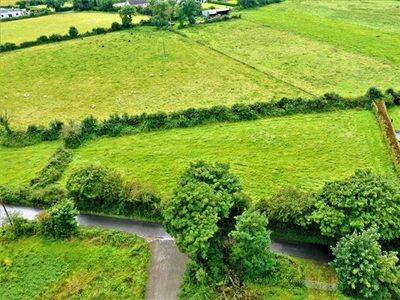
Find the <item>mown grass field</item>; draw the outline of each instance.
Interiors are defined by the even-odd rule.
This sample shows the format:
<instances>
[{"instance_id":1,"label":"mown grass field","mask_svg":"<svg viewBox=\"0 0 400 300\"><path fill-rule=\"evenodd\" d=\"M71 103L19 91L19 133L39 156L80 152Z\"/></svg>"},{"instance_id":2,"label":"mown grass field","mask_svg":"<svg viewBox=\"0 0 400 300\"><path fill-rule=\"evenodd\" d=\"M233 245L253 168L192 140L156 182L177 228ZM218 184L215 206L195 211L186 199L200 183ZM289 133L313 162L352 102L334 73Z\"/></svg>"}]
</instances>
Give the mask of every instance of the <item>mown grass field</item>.
<instances>
[{"instance_id":1,"label":"mown grass field","mask_svg":"<svg viewBox=\"0 0 400 300\"><path fill-rule=\"evenodd\" d=\"M111 233L107 230L96 230L97 234L81 239L73 238L69 240L60 241L44 240L38 237L23 238L12 242L0 243L0 298L10 300L51 299L144 299L147 280L147 273L146 269L149 262L150 254L149 246L141 239L125 233ZM94 229L79 228L86 233Z\"/></svg>"},{"instance_id":2,"label":"mown grass field","mask_svg":"<svg viewBox=\"0 0 400 300\"><path fill-rule=\"evenodd\" d=\"M23 128L29 124L47 124L55 118L65 121L71 119L80 120L91 114L101 118L106 118L112 113L125 113L136 114L144 112L167 111L174 111L191 107L205 107L220 104L230 105L241 102L267 101L285 96L292 97L304 95L301 91L255 70L212 51L174 33L161 31L150 28L135 28L131 30L31 48L0 54L0 63L8 66L0 78L0 111L9 110L11 117L11 127ZM90 106L96 104L95 110ZM163 44L166 56L164 57Z\"/></svg>"},{"instance_id":3,"label":"mown grass field","mask_svg":"<svg viewBox=\"0 0 400 300\"><path fill-rule=\"evenodd\" d=\"M373 11L376 20L382 20L383 24L390 23L386 26L367 27L362 23L358 24L353 20L361 20L365 14L363 9L358 8L355 1L335 1L336 5L346 2L344 6L349 7L353 3L349 21L342 17L334 14L325 16L336 9L323 6L329 4L334 5L334 1L302 1L288 0L282 3L247 11L241 11L242 19L218 24L207 24L201 27L193 27L182 30L190 38L259 70L270 76L302 89L310 94L319 95L328 92L335 92L345 96L355 96L364 94L369 87L376 86L384 90L389 87L398 87L400 80L400 32L397 32L396 25L400 23L400 14L391 13L388 19L383 20L385 11L379 10ZM377 3L378 8L385 7ZM392 11L397 9L392 5Z\"/></svg>"},{"instance_id":4,"label":"mown grass field","mask_svg":"<svg viewBox=\"0 0 400 300\"><path fill-rule=\"evenodd\" d=\"M245 191L257 200L261 197L266 197L286 186L296 186L308 191L320 188L327 181L348 177L357 169L370 168L378 174L394 175L390 161L373 114L367 111L344 111L336 113L301 115L230 124L220 124L189 129L172 130L111 139L107 138L87 143L74 152L74 163L97 161L107 166L122 170L127 178L137 180L153 186L161 191L163 195L170 196L177 183L179 177L190 162L200 159L213 162L218 161L231 164L231 170L241 181Z\"/></svg>"},{"instance_id":5,"label":"mown grass field","mask_svg":"<svg viewBox=\"0 0 400 300\"><path fill-rule=\"evenodd\" d=\"M400 130L400 108L399 106L395 106L388 109L388 113L390 117L393 121L393 125L396 130Z\"/></svg>"},{"instance_id":6,"label":"mown grass field","mask_svg":"<svg viewBox=\"0 0 400 300\"><path fill-rule=\"evenodd\" d=\"M23 19L14 21L1 23L0 31L1 35L1 43L3 44L7 42L18 44L27 41L33 41L43 35L59 34L63 35L68 34L70 26L75 26L81 34L87 31L91 31L93 28L100 27L110 28L112 22L116 22L121 23L121 19L118 13L92 12L66 12L64 13L50 14L50 15L34 18ZM143 18L149 18L145 16L134 16L134 23L138 23Z\"/></svg>"},{"instance_id":7,"label":"mown grass field","mask_svg":"<svg viewBox=\"0 0 400 300\"><path fill-rule=\"evenodd\" d=\"M297 186L305 190L314 190L321 187L327 181L343 178L352 174L356 169L371 168L374 172L390 176L394 174L374 116L370 111L341 111L332 113L303 115L227 124L218 124L188 129L177 129L117 138L105 138L88 142L74 151L74 158L70 169L66 173L66 177L73 166L82 163L99 162L109 167L118 169L124 173L127 180L136 180L156 188L165 197L171 196L179 177L190 162L200 159L212 162L218 161L231 164L231 170L243 183L244 191L257 200L261 197L267 197L279 189L288 186ZM44 165L51 154L61 143L55 142L19 149L0 148L2 174L0 184L15 185L26 184Z\"/></svg>"}]
</instances>

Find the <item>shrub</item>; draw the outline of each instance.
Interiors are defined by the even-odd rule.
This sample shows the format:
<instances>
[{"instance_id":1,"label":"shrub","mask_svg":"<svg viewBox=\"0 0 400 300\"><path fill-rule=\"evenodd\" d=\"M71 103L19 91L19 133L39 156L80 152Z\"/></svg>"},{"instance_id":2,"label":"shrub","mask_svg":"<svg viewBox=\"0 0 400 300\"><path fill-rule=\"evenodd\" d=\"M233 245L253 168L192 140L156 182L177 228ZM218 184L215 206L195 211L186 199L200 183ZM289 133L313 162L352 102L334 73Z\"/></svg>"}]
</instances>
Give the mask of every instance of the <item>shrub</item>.
<instances>
[{"instance_id":1,"label":"shrub","mask_svg":"<svg viewBox=\"0 0 400 300\"><path fill-rule=\"evenodd\" d=\"M69 29L68 33L71 38L74 38L78 36L79 34L79 32L77 28L73 26L72 25Z\"/></svg>"},{"instance_id":2,"label":"shrub","mask_svg":"<svg viewBox=\"0 0 400 300\"><path fill-rule=\"evenodd\" d=\"M59 147L52 155L45 166L40 170L37 177L31 180L31 185L38 187L43 187L49 184L55 183L59 179L60 179L64 171L73 158L70 152Z\"/></svg>"},{"instance_id":3,"label":"shrub","mask_svg":"<svg viewBox=\"0 0 400 300\"><path fill-rule=\"evenodd\" d=\"M49 36L49 40L52 42L56 42L61 41L64 39L62 35L58 34L53 34Z\"/></svg>"},{"instance_id":4,"label":"shrub","mask_svg":"<svg viewBox=\"0 0 400 300\"><path fill-rule=\"evenodd\" d=\"M75 148L79 147L82 142L83 142L82 131L79 125L75 124L73 121L69 121L69 123L68 124L64 124L62 128L62 134L64 141L64 146L67 148Z\"/></svg>"},{"instance_id":5,"label":"shrub","mask_svg":"<svg viewBox=\"0 0 400 300\"><path fill-rule=\"evenodd\" d=\"M122 25L121 24L117 22L114 22L111 24L110 31L119 31L123 29Z\"/></svg>"},{"instance_id":6,"label":"shrub","mask_svg":"<svg viewBox=\"0 0 400 300\"><path fill-rule=\"evenodd\" d=\"M0 228L0 237L6 240L15 240L19 238L29 236L35 234L35 222L28 220L24 218L18 213L9 213L10 220L6 219L4 224Z\"/></svg>"}]
</instances>

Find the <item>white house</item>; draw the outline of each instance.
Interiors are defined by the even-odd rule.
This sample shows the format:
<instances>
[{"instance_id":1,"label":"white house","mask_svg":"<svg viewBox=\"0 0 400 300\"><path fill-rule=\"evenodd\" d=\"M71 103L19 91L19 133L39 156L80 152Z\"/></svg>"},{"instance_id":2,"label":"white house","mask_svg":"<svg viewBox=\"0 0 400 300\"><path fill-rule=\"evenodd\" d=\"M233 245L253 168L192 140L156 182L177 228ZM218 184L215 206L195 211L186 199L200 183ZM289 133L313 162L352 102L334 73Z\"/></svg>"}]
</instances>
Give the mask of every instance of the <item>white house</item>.
<instances>
[{"instance_id":1,"label":"white house","mask_svg":"<svg viewBox=\"0 0 400 300\"><path fill-rule=\"evenodd\" d=\"M0 8L0 20L6 19L9 18L17 18L22 16L27 15L27 13L26 9L13 8L9 9L5 8Z\"/></svg>"}]
</instances>

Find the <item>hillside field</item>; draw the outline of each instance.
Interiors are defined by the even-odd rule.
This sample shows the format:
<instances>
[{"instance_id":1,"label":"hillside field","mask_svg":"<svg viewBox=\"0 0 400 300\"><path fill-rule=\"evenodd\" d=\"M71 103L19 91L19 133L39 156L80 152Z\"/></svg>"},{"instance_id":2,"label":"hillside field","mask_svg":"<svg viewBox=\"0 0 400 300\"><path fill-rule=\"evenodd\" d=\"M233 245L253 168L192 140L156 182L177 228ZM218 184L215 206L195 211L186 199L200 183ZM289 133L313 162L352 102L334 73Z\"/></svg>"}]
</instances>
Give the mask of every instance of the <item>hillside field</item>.
<instances>
[{"instance_id":1,"label":"hillside field","mask_svg":"<svg viewBox=\"0 0 400 300\"><path fill-rule=\"evenodd\" d=\"M174 111L191 107L204 107L220 104L246 103L291 97L313 97L332 92L351 97L365 94L369 87L374 86L384 90L390 87L398 90L400 79L400 42L398 1L383 0L379 1L287 0L281 3L257 9L239 11L243 19L227 22L201 25L176 31L187 36L187 38L172 32L137 27L132 30L36 47L0 54L0 63L7 66L0 80L0 109L11 111L11 127L24 128L31 123L46 125L55 118L65 122L69 119L80 120L91 114L103 119L112 113L124 113L136 114L144 112ZM84 31L75 21L70 24L69 18L78 20L83 12L48 16L61 18L65 34L71 24ZM93 13L96 18L86 17L80 20L91 28L96 27L89 22L97 22L106 17L118 18L117 14ZM30 23L24 33L40 27L40 22L48 17L25 20ZM2 23L2 37L13 32L8 26L17 26L21 21Z\"/></svg>"},{"instance_id":2,"label":"hillside field","mask_svg":"<svg viewBox=\"0 0 400 300\"><path fill-rule=\"evenodd\" d=\"M73 151L74 159L63 181L73 167L82 163L99 162L109 167L121 170L127 180L136 180L156 188L165 197L171 196L179 177L190 162L200 159L213 162L218 161L231 164L231 170L243 183L244 191L257 200L261 197L266 197L281 188L288 186L296 186L308 191L320 188L327 181L344 178L350 175L357 169L370 168L377 173L390 176L394 175L389 158L373 113L369 111L339 111L332 113L301 115L236 123L224 123L193 128L168 130L116 138L104 138L87 142L79 148ZM2 176L0 180L0 184L15 185L27 184L43 166L60 142L51 142L19 149L0 148Z\"/></svg>"},{"instance_id":3,"label":"hillside field","mask_svg":"<svg viewBox=\"0 0 400 300\"><path fill-rule=\"evenodd\" d=\"M192 107L206 107L219 104L231 105L240 102L268 101L286 96L293 97L305 95L302 91L228 58L174 33L141 27L130 30L59 43L44 45L0 54L0 64L7 64L5 75L0 77L0 111L8 110L11 115L11 127L23 128L30 124L41 124L46 125L55 118L65 122L71 119L80 120L91 114L101 118L106 118L112 113L123 113L138 114L144 112L175 111ZM31 63L34 56L36 63ZM164 58L163 44L166 54Z\"/></svg>"},{"instance_id":4,"label":"hillside field","mask_svg":"<svg viewBox=\"0 0 400 300\"><path fill-rule=\"evenodd\" d=\"M26 41L33 41L43 35L59 34L63 35L68 34L70 26L75 26L81 34L87 31L91 31L93 28L100 27L110 28L112 22L116 22L121 23L121 19L118 13L92 12L77 12L73 13L69 12L64 13L50 14L50 15L33 18L24 19L8 22L1 23L0 31L1 35L1 43L3 44L7 42L12 43L19 44ZM133 22L138 23L141 19L149 17L143 16L135 16Z\"/></svg>"}]
</instances>

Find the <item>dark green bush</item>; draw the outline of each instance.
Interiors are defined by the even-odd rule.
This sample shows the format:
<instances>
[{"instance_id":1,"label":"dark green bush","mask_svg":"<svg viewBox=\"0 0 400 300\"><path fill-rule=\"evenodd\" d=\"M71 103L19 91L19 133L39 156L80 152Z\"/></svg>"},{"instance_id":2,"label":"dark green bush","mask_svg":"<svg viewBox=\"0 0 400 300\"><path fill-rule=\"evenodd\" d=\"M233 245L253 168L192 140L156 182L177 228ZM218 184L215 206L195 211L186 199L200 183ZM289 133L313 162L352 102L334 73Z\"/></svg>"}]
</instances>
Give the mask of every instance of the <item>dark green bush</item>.
<instances>
[{"instance_id":1,"label":"dark green bush","mask_svg":"<svg viewBox=\"0 0 400 300\"><path fill-rule=\"evenodd\" d=\"M114 22L111 24L110 31L119 31L123 29L122 26L123 25L117 22Z\"/></svg>"},{"instance_id":2,"label":"dark green bush","mask_svg":"<svg viewBox=\"0 0 400 300\"><path fill-rule=\"evenodd\" d=\"M58 34L53 34L49 36L49 40L52 42L58 42L63 40L65 38L62 35Z\"/></svg>"},{"instance_id":3,"label":"dark green bush","mask_svg":"<svg viewBox=\"0 0 400 300\"><path fill-rule=\"evenodd\" d=\"M9 42L2 44L0 46L0 52L10 51L14 50L18 48L16 44L14 43L7 43Z\"/></svg>"}]
</instances>

